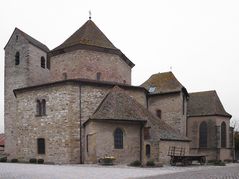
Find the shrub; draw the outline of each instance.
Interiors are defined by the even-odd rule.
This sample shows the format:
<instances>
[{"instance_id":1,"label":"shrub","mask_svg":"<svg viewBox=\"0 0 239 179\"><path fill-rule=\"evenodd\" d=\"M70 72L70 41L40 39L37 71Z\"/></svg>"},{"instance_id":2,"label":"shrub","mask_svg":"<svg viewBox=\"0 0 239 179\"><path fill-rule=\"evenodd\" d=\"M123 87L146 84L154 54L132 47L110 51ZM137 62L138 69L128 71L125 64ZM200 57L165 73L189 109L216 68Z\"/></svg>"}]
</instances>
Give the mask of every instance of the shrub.
<instances>
[{"instance_id":1,"label":"shrub","mask_svg":"<svg viewBox=\"0 0 239 179\"><path fill-rule=\"evenodd\" d=\"M147 160L146 166L153 167L155 166L155 162L152 160L148 161Z\"/></svg>"},{"instance_id":2,"label":"shrub","mask_svg":"<svg viewBox=\"0 0 239 179\"><path fill-rule=\"evenodd\" d=\"M219 160L216 160L213 164L216 166L225 166L226 165L223 161Z\"/></svg>"},{"instance_id":3,"label":"shrub","mask_svg":"<svg viewBox=\"0 0 239 179\"><path fill-rule=\"evenodd\" d=\"M132 166L136 166L135 167L141 166L141 162L137 160L132 162L128 165Z\"/></svg>"},{"instance_id":4,"label":"shrub","mask_svg":"<svg viewBox=\"0 0 239 179\"><path fill-rule=\"evenodd\" d=\"M37 163L37 159L35 158L31 158L29 161L29 163Z\"/></svg>"},{"instance_id":5,"label":"shrub","mask_svg":"<svg viewBox=\"0 0 239 179\"><path fill-rule=\"evenodd\" d=\"M11 162L14 163L18 163L18 159L11 159Z\"/></svg>"},{"instance_id":6,"label":"shrub","mask_svg":"<svg viewBox=\"0 0 239 179\"><path fill-rule=\"evenodd\" d=\"M112 156L106 156L103 158L99 159L99 162L103 165L113 165L113 161L116 159Z\"/></svg>"},{"instance_id":7,"label":"shrub","mask_svg":"<svg viewBox=\"0 0 239 179\"><path fill-rule=\"evenodd\" d=\"M7 157L1 157L0 160L0 162L7 162Z\"/></svg>"},{"instance_id":8,"label":"shrub","mask_svg":"<svg viewBox=\"0 0 239 179\"><path fill-rule=\"evenodd\" d=\"M38 159L37 162L39 164L43 164L44 163L44 159Z\"/></svg>"}]
</instances>

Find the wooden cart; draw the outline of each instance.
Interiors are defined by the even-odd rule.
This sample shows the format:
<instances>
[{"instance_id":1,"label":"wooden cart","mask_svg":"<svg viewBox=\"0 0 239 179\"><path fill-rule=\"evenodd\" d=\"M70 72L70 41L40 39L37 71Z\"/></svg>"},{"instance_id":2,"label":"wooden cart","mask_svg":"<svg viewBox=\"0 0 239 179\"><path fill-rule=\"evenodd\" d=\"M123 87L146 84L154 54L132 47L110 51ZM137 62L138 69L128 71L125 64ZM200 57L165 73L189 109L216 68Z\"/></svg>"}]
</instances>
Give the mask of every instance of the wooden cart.
<instances>
[{"instance_id":1,"label":"wooden cart","mask_svg":"<svg viewBox=\"0 0 239 179\"><path fill-rule=\"evenodd\" d=\"M170 163L173 167L174 166L178 163L183 163L181 164L185 166L187 165L191 165L193 161L198 161L201 165L205 164L206 160L206 156L205 155L193 154L189 154L185 155L185 148L181 148L173 146L174 147L169 147L168 153L168 156L172 157L171 158Z\"/></svg>"}]
</instances>

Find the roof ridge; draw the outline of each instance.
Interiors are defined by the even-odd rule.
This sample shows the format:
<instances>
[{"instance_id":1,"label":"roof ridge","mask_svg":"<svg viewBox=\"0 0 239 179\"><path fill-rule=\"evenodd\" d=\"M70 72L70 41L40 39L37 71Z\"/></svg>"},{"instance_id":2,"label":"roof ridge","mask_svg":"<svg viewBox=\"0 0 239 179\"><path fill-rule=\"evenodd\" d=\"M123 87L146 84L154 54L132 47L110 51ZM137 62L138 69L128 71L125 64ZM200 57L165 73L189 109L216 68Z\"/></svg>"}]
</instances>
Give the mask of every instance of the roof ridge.
<instances>
[{"instance_id":1,"label":"roof ridge","mask_svg":"<svg viewBox=\"0 0 239 179\"><path fill-rule=\"evenodd\" d=\"M30 35L18 28L16 26L14 31L17 30L21 32L24 37L25 37L28 42L37 47L45 51L46 52L50 51L49 50L49 48L44 44Z\"/></svg>"}]
</instances>

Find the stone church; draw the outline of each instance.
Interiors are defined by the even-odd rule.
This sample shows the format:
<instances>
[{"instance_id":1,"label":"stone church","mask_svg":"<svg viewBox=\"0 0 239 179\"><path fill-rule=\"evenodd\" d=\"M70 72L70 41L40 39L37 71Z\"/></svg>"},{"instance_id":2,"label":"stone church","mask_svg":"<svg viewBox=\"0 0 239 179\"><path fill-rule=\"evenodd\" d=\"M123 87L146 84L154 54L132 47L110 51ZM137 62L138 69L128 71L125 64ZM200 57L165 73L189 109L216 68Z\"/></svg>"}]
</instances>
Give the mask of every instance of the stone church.
<instances>
[{"instance_id":1,"label":"stone church","mask_svg":"<svg viewBox=\"0 0 239 179\"><path fill-rule=\"evenodd\" d=\"M4 113L5 129L5 152L9 157L9 159L16 158L20 161L28 161L32 158L42 158L45 162L62 164L67 163L97 163L99 159L105 156L115 156L115 163L128 163L138 160L144 163L149 160L165 163L169 162L168 150L170 146L183 147L187 153L206 154L208 160L216 159L225 160L232 160L234 156L233 141L233 130L230 126L231 115L225 111L216 91L208 91L189 94L187 90L176 78L172 72L154 74L140 86L131 86L131 70L134 66L133 62L117 48L108 39L92 20L88 21L60 45L50 51L47 46L17 28L16 27L5 47L5 109Z\"/></svg>"}]
</instances>

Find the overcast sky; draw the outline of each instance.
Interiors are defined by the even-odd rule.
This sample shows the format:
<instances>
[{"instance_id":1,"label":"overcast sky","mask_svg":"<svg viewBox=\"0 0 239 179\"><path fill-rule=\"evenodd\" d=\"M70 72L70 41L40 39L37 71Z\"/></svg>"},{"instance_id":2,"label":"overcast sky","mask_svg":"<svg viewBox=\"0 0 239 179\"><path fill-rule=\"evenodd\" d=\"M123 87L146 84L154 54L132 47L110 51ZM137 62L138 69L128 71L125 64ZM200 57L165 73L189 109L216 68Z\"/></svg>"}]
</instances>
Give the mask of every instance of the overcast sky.
<instances>
[{"instance_id":1,"label":"overcast sky","mask_svg":"<svg viewBox=\"0 0 239 179\"><path fill-rule=\"evenodd\" d=\"M0 132L3 132L3 110L4 51L3 49L16 26L52 49L60 44L88 20L88 11L91 10L92 14L92 19L117 48L119 48L130 60L136 64L132 72L132 77L133 85L139 85L149 78L151 74L162 72L169 71L171 66L173 72L180 82L186 87L189 92L212 90L216 90L226 110L233 115L233 119L239 119L239 12L239 0L146 0L120 0L116 1L110 0L43 0L39 1L27 0L6 0L0 2L0 21L1 25L0 32L0 84L1 88L0 95Z\"/></svg>"}]
</instances>

